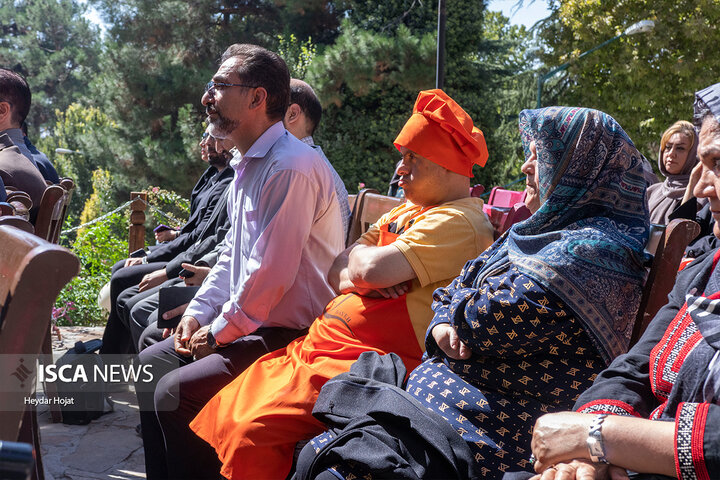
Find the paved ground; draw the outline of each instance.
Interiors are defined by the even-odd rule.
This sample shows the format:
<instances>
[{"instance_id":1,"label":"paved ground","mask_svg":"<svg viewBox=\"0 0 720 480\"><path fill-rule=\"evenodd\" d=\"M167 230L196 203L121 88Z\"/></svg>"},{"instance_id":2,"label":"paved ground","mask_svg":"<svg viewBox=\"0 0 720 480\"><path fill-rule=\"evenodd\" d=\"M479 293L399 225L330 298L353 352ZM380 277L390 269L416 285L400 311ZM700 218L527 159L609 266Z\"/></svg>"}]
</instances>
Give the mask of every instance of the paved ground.
<instances>
[{"instance_id":1,"label":"paved ground","mask_svg":"<svg viewBox=\"0 0 720 480\"><path fill-rule=\"evenodd\" d=\"M131 391L111 394L115 404L115 410L93 421L88 425L80 426L51 423L49 411L46 406L38 409L40 426L42 458L47 480L129 479L145 479L144 454L140 437L135 433L135 428L139 423L139 415L135 394ZM77 340L85 340L102 337L103 327L61 327L62 340L53 339L53 352L57 357L72 347Z\"/></svg>"}]
</instances>

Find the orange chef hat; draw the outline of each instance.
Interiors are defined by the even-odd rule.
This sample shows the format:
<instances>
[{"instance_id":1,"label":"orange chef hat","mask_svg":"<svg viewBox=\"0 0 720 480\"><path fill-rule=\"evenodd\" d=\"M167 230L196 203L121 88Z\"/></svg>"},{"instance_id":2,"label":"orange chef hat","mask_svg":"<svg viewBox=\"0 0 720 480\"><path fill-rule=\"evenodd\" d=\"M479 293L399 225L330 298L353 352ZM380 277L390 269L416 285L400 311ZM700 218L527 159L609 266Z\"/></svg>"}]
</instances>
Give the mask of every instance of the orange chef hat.
<instances>
[{"instance_id":1,"label":"orange chef hat","mask_svg":"<svg viewBox=\"0 0 720 480\"><path fill-rule=\"evenodd\" d=\"M412 115L394 141L395 146L399 150L403 146L439 165L451 171L471 178L473 164L484 166L488 158L488 151L482 131L473 125L472 119L456 102L440 89L420 91Z\"/></svg>"}]
</instances>

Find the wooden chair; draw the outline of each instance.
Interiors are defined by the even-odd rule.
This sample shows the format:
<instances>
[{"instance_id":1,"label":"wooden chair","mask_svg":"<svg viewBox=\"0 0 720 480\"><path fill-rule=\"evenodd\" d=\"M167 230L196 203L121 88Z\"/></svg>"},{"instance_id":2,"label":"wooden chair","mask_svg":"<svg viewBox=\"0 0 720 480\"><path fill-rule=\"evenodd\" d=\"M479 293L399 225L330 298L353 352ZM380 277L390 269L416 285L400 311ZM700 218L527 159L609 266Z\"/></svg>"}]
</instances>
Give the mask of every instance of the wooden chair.
<instances>
[{"instance_id":1,"label":"wooden chair","mask_svg":"<svg viewBox=\"0 0 720 480\"><path fill-rule=\"evenodd\" d=\"M8 194L6 201L15 209L15 215L21 216L27 220L29 220L29 213L33 205L33 203L30 197L26 192L16 190Z\"/></svg>"},{"instance_id":2,"label":"wooden chair","mask_svg":"<svg viewBox=\"0 0 720 480\"><path fill-rule=\"evenodd\" d=\"M653 248L653 243L657 240L657 245L642 295L629 346L635 345L660 308L667 304L668 296L674 285L680 263L687 245L699 234L700 227L695 221L684 219L676 219L669 222L666 228L658 235L659 229L655 228L655 238L651 235L647 251Z\"/></svg>"},{"instance_id":3,"label":"wooden chair","mask_svg":"<svg viewBox=\"0 0 720 480\"><path fill-rule=\"evenodd\" d=\"M386 196L379 194L376 190L368 189L363 189L357 195L353 206L350 225L346 242L347 248L351 245L368 229L371 224L375 222L385 213L404 202L404 199Z\"/></svg>"},{"instance_id":4,"label":"wooden chair","mask_svg":"<svg viewBox=\"0 0 720 480\"><path fill-rule=\"evenodd\" d=\"M35 221L35 234L40 237L48 241L52 242L52 235L54 226L59 220L66 193L65 189L58 185L53 185L46 188L42 197Z\"/></svg>"},{"instance_id":5,"label":"wooden chair","mask_svg":"<svg viewBox=\"0 0 720 480\"><path fill-rule=\"evenodd\" d=\"M0 202L0 216L15 215L15 208L10 203L4 202Z\"/></svg>"},{"instance_id":6,"label":"wooden chair","mask_svg":"<svg viewBox=\"0 0 720 480\"><path fill-rule=\"evenodd\" d=\"M24 398L31 396L35 387L34 372L35 359L40 351L51 320L52 307L60 291L69 280L79 272L80 265L76 256L66 249L50 243L36 236L13 227L0 225L0 274L0 352L5 357L0 364L0 374L6 387L0 390L0 440L17 441L21 436L21 420L24 416L36 422L35 412L25 413ZM36 454L39 460L39 439L34 431ZM31 427L26 420L22 429ZM7 388L11 382L15 382L14 388ZM42 478L42 469L39 474Z\"/></svg>"},{"instance_id":7,"label":"wooden chair","mask_svg":"<svg viewBox=\"0 0 720 480\"><path fill-rule=\"evenodd\" d=\"M21 216L13 215L7 215L5 216L0 216L0 225L12 226L31 234L34 234L34 228L32 224L27 220Z\"/></svg>"},{"instance_id":8,"label":"wooden chair","mask_svg":"<svg viewBox=\"0 0 720 480\"><path fill-rule=\"evenodd\" d=\"M58 206L59 210L51 219L50 230L48 234L48 240L52 243L59 243L59 238L64 224L67 217L69 204L71 200L73 192L75 188L75 184L73 180L69 178L63 178L58 185L62 187L65 192L62 199L62 203Z\"/></svg>"}]
</instances>

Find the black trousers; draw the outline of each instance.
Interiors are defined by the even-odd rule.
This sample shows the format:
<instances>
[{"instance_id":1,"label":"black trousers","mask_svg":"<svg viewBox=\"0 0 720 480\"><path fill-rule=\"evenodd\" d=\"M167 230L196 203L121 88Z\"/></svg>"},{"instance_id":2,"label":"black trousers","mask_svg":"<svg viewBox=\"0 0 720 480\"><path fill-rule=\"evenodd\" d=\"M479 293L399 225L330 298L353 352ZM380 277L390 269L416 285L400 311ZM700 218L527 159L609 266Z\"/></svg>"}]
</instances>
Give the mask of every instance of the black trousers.
<instances>
[{"instance_id":1,"label":"black trousers","mask_svg":"<svg viewBox=\"0 0 720 480\"><path fill-rule=\"evenodd\" d=\"M159 262L123 267L124 259L113 265L110 286L110 299L111 309L103 336L103 345L99 353L106 354L122 354L137 353L137 347L133 344L129 326L127 322L127 316L124 312L125 304L117 304L122 293L129 288L137 286L145 275L165 267L166 262ZM123 295L123 299L128 298Z\"/></svg>"}]
</instances>

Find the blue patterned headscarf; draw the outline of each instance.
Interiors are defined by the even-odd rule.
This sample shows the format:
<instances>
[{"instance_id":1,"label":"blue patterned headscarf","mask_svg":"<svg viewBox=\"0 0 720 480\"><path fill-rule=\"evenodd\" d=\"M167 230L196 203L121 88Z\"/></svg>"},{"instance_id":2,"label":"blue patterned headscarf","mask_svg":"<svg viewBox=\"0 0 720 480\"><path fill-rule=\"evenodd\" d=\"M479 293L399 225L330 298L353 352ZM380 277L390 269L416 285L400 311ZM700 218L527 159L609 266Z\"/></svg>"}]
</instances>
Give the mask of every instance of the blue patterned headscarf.
<instances>
[{"instance_id":1,"label":"blue patterned headscarf","mask_svg":"<svg viewBox=\"0 0 720 480\"><path fill-rule=\"evenodd\" d=\"M702 121L705 116L711 114L720 122L720 82L705 88L695 93L694 112L693 119L698 135L700 130Z\"/></svg>"},{"instance_id":2,"label":"blue patterned headscarf","mask_svg":"<svg viewBox=\"0 0 720 480\"><path fill-rule=\"evenodd\" d=\"M641 155L618 123L606 113L584 108L550 107L542 109L521 111L519 122L523 146L528 158L530 142L535 141L541 206L530 218L514 225L492 248L498 250L485 265L484 270L508 261L560 297L580 318L606 362L627 350L645 278L643 249L648 237L648 213L645 203L645 184Z\"/></svg>"}]
</instances>

